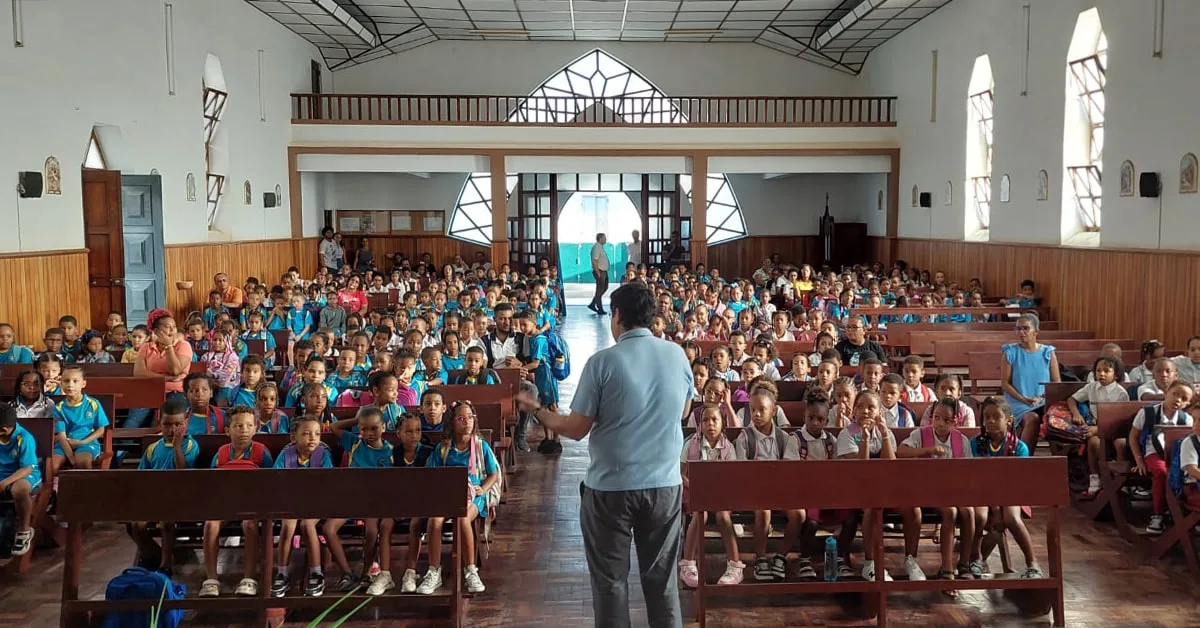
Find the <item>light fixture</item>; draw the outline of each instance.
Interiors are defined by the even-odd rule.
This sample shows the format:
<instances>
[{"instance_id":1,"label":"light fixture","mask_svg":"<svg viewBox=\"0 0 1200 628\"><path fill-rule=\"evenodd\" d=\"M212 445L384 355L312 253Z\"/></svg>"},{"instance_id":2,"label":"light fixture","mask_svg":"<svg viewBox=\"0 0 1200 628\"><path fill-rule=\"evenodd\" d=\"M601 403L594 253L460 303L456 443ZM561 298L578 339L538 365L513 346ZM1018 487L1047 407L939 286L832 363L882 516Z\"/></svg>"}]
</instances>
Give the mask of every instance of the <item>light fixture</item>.
<instances>
[{"instance_id":1,"label":"light fixture","mask_svg":"<svg viewBox=\"0 0 1200 628\"><path fill-rule=\"evenodd\" d=\"M471 29L467 32L472 35L491 36L503 35L520 36L529 35L530 31L526 29L507 29L502 28L498 29Z\"/></svg>"},{"instance_id":2,"label":"light fixture","mask_svg":"<svg viewBox=\"0 0 1200 628\"><path fill-rule=\"evenodd\" d=\"M12 16L13 38L14 47L24 47L23 32L23 26L21 0L12 0Z\"/></svg>"},{"instance_id":3,"label":"light fixture","mask_svg":"<svg viewBox=\"0 0 1200 628\"><path fill-rule=\"evenodd\" d=\"M719 35L723 33L723 30L719 29L693 28L673 28L665 31L665 35L669 36L676 35L688 35L692 36L707 35Z\"/></svg>"}]
</instances>

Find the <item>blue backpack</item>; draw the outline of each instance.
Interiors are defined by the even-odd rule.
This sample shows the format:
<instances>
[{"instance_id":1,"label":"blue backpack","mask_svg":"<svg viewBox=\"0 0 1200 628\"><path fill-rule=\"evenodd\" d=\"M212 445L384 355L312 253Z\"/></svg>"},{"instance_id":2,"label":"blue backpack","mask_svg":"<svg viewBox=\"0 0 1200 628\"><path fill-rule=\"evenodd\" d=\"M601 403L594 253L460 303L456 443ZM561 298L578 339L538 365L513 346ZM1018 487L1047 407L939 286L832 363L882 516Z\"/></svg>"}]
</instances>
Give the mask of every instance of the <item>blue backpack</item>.
<instances>
[{"instance_id":1,"label":"blue backpack","mask_svg":"<svg viewBox=\"0 0 1200 628\"><path fill-rule=\"evenodd\" d=\"M186 586L172 582L165 574L139 567L131 567L109 581L106 590L106 600L147 600L155 607L161 599L183 599L186 595ZM156 626L150 626L151 611L125 611L108 613L104 619L103 628L178 628L185 613L185 609L174 609L161 612Z\"/></svg>"},{"instance_id":2,"label":"blue backpack","mask_svg":"<svg viewBox=\"0 0 1200 628\"><path fill-rule=\"evenodd\" d=\"M1197 452L1200 452L1200 439L1194 433L1188 436L1180 439L1175 443L1168 465L1168 482L1171 489L1177 496L1182 495L1184 486L1185 474L1182 468L1181 461L1181 450L1184 440L1190 439L1193 447Z\"/></svg>"},{"instance_id":3,"label":"blue backpack","mask_svg":"<svg viewBox=\"0 0 1200 628\"><path fill-rule=\"evenodd\" d=\"M566 380L569 376L571 371L569 350L565 341L557 331L552 330L546 333L551 364L551 373L557 380L561 381Z\"/></svg>"}]
</instances>

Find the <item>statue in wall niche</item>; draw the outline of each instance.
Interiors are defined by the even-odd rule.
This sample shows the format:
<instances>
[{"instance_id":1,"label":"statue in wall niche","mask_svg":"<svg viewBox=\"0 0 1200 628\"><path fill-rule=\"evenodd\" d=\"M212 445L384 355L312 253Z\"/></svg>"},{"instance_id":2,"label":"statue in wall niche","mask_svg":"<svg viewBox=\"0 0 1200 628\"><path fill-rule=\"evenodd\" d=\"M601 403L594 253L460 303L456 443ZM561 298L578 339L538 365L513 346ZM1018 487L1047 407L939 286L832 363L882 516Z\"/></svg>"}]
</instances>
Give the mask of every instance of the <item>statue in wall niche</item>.
<instances>
[{"instance_id":1,"label":"statue in wall niche","mask_svg":"<svg viewBox=\"0 0 1200 628\"><path fill-rule=\"evenodd\" d=\"M193 202L197 200L196 189L195 175L189 172L186 177L186 201Z\"/></svg>"},{"instance_id":2,"label":"statue in wall niche","mask_svg":"<svg viewBox=\"0 0 1200 628\"><path fill-rule=\"evenodd\" d=\"M59 160L53 156L49 156L45 162L45 168L46 194L51 195L59 195L62 193L61 186L61 172Z\"/></svg>"}]
</instances>

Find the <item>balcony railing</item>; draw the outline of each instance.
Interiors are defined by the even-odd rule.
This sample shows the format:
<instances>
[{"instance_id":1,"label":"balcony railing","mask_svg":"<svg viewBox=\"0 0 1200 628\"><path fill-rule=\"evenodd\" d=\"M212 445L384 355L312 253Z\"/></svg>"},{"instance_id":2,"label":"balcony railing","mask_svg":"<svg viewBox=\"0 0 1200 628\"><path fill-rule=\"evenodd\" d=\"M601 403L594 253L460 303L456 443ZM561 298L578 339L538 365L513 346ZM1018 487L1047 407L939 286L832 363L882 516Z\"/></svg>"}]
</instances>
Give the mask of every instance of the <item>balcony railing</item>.
<instances>
[{"instance_id":1,"label":"balcony railing","mask_svg":"<svg viewBox=\"0 0 1200 628\"><path fill-rule=\"evenodd\" d=\"M334 123L496 125L522 125L596 126L649 125L692 127L788 126L896 126L896 97L791 97L757 96L734 97L718 96L688 97L628 96L606 98L519 96L334 94L292 94L293 123Z\"/></svg>"}]
</instances>

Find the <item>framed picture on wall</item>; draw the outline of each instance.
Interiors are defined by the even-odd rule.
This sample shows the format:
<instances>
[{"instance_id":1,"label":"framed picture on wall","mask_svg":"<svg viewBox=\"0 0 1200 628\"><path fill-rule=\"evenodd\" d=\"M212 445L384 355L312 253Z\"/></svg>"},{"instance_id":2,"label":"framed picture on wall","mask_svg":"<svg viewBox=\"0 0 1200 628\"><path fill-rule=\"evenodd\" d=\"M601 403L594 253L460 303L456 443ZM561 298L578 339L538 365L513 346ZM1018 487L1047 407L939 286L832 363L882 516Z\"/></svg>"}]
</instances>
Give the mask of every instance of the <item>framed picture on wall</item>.
<instances>
[{"instance_id":1,"label":"framed picture on wall","mask_svg":"<svg viewBox=\"0 0 1200 628\"><path fill-rule=\"evenodd\" d=\"M911 207L918 207L919 203L919 189L917 185L913 185L911 193Z\"/></svg>"},{"instance_id":2,"label":"framed picture on wall","mask_svg":"<svg viewBox=\"0 0 1200 628\"><path fill-rule=\"evenodd\" d=\"M1011 183L1009 175L1006 173L1001 176L999 190L999 202L1004 203L1008 203L1010 200L1010 191Z\"/></svg>"},{"instance_id":3,"label":"framed picture on wall","mask_svg":"<svg viewBox=\"0 0 1200 628\"><path fill-rule=\"evenodd\" d=\"M945 189L943 203L946 207L952 205L953 201L953 183L950 181L946 181L945 185Z\"/></svg>"},{"instance_id":4,"label":"framed picture on wall","mask_svg":"<svg viewBox=\"0 0 1200 628\"><path fill-rule=\"evenodd\" d=\"M1134 196L1134 191L1135 169L1131 161L1127 160L1121 163L1120 172L1120 177L1119 196L1126 197L1130 197Z\"/></svg>"},{"instance_id":5,"label":"framed picture on wall","mask_svg":"<svg viewBox=\"0 0 1200 628\"><path fill-rule=\"evenodd\" d=\"M1189 152L1183 156L1180 166L1179 185L1179 193L1184 194L1197 193L1197 158L1195 154Z\"/></svg>"}]
</instances>

